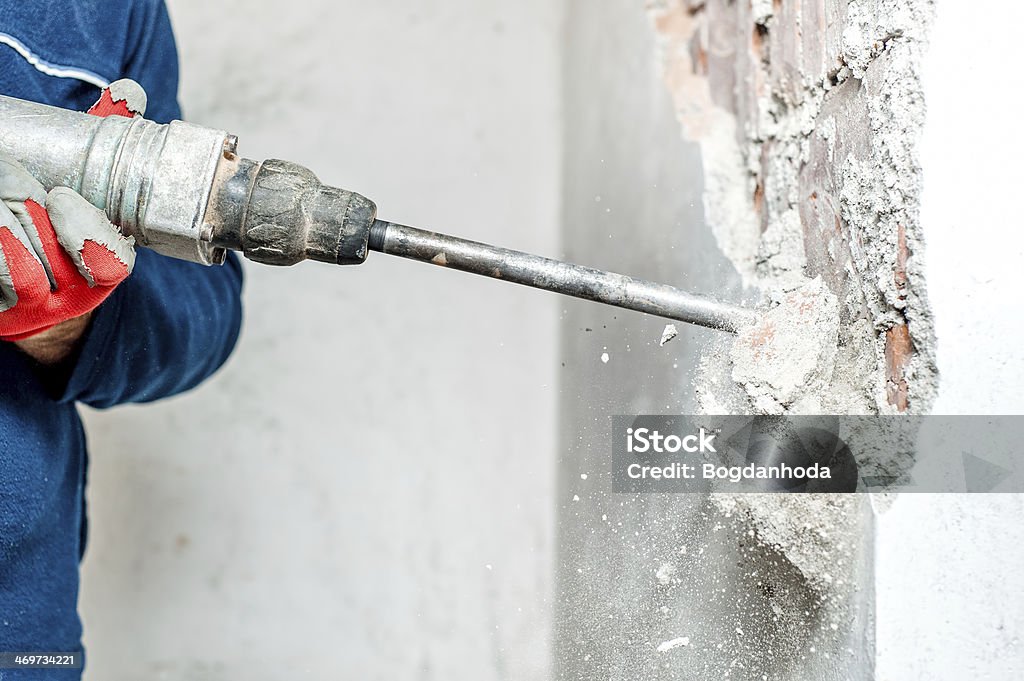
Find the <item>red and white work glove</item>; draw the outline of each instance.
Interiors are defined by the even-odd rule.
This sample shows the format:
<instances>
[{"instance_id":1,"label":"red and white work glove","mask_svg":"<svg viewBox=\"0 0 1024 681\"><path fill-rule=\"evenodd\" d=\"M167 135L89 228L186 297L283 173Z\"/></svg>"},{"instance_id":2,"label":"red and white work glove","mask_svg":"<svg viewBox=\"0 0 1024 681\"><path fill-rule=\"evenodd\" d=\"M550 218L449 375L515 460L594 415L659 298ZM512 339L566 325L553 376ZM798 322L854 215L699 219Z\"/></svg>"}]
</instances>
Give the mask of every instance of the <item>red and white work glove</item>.
<instances>
[{"instance_id":1,"label":"red and white work glove","mask_svg":"<svg viewBox=\"0 0 1024 681\"><path fill-rule=\"evenodd\" d=\"M70 319L84 315L96 308L131 272L135 260L134 239L124 236L100 211L71 189L59 186L49 192L16 161L0 155L0 340L11 341L25 339ZM87 113L97 115L142 116L147 98L140 85L130 80L119 80L108 86Z\"/></svg>"}]
</instances>

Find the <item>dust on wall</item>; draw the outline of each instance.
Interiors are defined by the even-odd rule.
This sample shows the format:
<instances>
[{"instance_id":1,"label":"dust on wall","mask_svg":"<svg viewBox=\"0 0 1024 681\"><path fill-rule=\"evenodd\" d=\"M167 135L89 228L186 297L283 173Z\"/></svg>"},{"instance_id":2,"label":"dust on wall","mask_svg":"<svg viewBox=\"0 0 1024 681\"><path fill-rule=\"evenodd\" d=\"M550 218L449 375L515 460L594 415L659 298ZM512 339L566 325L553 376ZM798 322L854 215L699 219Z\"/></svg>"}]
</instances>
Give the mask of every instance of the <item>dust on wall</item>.
<instances>
[{"instance_id":1,"label":"dust on wall","mask_svg":"<svg viewBox=\"0 0 1024 681\"><path fill-rule=\"evenodd\" d=\"M891 413L928 411L935 394L934 336L919 257L923 244L919 212L921 177L917 148L925 111L918 70L934 8L930 0L649 0L648 5L660 43L665 78L686 138L700 144L705 177L704 210L721 250L769 308L757 333L712 343L705 350L694 388L701 408L708 413ZM802 498L713 495L711 505L725 522L739 524L733 554L749 561L749 574L776 591L807 594L808 601L796 624L782 613L764 613L758 636L733 643L735 659L748 664L734 678L870 678L873 660L871 547L872 515L864 498L818 495ZM800 666L764 660L758 645L785 640L800 655ZM794 324L794 305L801 310L800 324ZM748 674L758 666L764 677Z\"/></svg>"}]
</instances>

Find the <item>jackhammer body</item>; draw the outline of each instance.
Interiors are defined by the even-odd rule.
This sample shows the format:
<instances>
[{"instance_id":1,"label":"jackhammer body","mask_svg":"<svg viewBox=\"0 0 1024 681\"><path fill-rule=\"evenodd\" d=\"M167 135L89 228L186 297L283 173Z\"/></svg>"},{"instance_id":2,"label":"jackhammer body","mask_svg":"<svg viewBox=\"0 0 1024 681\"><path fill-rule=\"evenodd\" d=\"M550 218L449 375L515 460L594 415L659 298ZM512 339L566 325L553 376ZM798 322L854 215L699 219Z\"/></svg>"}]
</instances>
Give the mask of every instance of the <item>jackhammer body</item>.
<instances>
[{"instance_id":1,"label":"jackhammer body","mask_svg":"<svg viewBox=\"0 0 1024 681\"><path fill-rule=\"evenodd\" d=\"M237 138L227 132L178 121L162 125L140 118L98 117L0 95L0 152L22 163L47 189L65 185L81 194L139 244L165 255L208 265L222 264L227 250L240 251L250 260L273 265L290 265L307 259L336 264L360 264L373 250L735 333L756 318L751 310L687 293L672 287L378 220L374 203L358 193L322 184L311 171L295 163L279 160L254 161L237 155Z\"/></svg>"}]
</instances>

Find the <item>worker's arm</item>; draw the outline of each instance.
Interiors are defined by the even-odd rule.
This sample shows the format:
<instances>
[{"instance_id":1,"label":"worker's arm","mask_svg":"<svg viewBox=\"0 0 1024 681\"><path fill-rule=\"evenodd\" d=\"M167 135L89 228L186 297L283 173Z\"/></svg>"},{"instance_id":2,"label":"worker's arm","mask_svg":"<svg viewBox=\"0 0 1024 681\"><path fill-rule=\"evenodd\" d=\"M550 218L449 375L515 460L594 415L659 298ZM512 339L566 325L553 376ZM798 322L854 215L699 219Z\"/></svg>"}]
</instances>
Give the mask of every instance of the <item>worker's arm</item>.
<instances>
[{"instance_id":1,"label":"worker's arm","mask_svg":"<svg viewBox=\"0 0 1024 681\"><path fill-rule=\"evenodd\" d=\"M223 266L207 266L166 257L146 249L137 249L133 273L94 311L61 399L82 401L93 407L111 407L119 403L158 399L195 386L215 372L225 361L238 337L242 319L242 265L232 252ZM142 34L150 36L133 49L125 75L139 82L149 96L146 117L162 123L180 117L177 105L177 57L169 23L162 3L143 3L157 10L138 19Z\"/></svg>"},{"instance_id":2,"label":"worker's arm","mask_svg":"<svg viewBox=\"0 0 1024 681\"><path fill-rule=\"evenodd\" d=\"M145 249L139 249L134 271L93 314L63 395L62 400L77 400L96 407L108 407L119 403L155 400L191 388L213 373L228 357L238 336L241 318L240 295L243 276L237 258L229 258L224 267L209 267L165 257Z\"/></svg>"},{"instance_id":3,"label":"worker's arm","mask_svg":"<svg viewBox=\"0 0 1024 681\"><path fill-rule=\"evenodd\" d=\"M239 332L241 271L235 258L225 270L175 261L152 253L142 256L145 269L132 276L137 257L133 241L120 233L100 211L71 189L61 187L48 192L14 159L0 156L0 339L13 342L42 365L40 374L66 400L106 406L122 402L155 399L192 387L215 370L226 358ZM126 108L126 100L145 101L140 88L133 81L119 81L106 91L91 112L98 114L131 115L142 107ZM123 98L110 96L111 91L130 93Z\"/></svg>"},{"instance_id":4,"label":"worker's arm","mask_svg":"<svg viewBox=\"0 0 1024 681\"><path fill-rule=\"evenodd\" d=\"M62 399L78 399L93 407L109 407L125 401L145 401L171 395L197 385L217 370L232 351L242 322L242 266L235 254L229 254L225 265L212 267L161 256L147 249L137 249L134 268L128 279L94 312ZM128 39L123 76L139 82L148 96L146 118L162 123L182 117L177 104L178 72L177 52L164 2L149 0L136 3L128 33L137 40Z\"/></svg>"},{"instance_id":5,"label":"worker's arm","mask_svg":"<svg viewBox=\"0 0 1024 681\"><path fill-rule=\"evenodd\" d=\"M129 276L112 290L104 303L87 314L83 309L62 318L55 314L52 328L32 338L16 340L22 349L46 365L39 372L63 402L77 400L101 407L124 402L156 399L192 387L215 370L229 354L239 333L241 269L233 255L224 267L209 268L173 260L142 249ZM94 22L91 15L75 15L86 27L73 36L94 36L94 45L68 46L62 61L73 64L83 55L92 55L85 65L111 77L128 77L142 84L149 97L147 117L162 123L180 117L177 101L177 54L166 10L161 0L118 3ZM0 73L3 92L62 106L85 107L98 90L73 86L73 80L58 80L14 59L10 70ZM62 43L51 43L59 53ZM21 5L11 8L12 12L21 11Z\"/></svg>"},{"instance_id":6,"label":"worker's arm","mask_svg":"<svg viewBox=\"0 0 1024 681\"><path fill-rule=\"evenodd\" d=\"M138 249L133 272L94 313L61 399L81 401L95 407L158 399L193 387L214 372L227 359L237 339L241 321L242 268L236 256L229 254L226 265L210 267L161 256L147 249ZM147 117L160 123L181 117L176 98L178 82L177 53L164 3L151 0L137 4L128 32L133 37L126 49L124 76L141 83L148 96Z\"/></svg>"},{"instance_id":7,"label":"worker's arm","mask_svg":"<svg viewBox=\"0 0 1024 681\"><path fill-rule=\"evenodd\" d=\"M130 272L135 256L132 240L123 237L104 215L72 190L61 188L49 194L16 159L0 156L0 325L0 339L12 342L41 365L48 378L59 380L73 360L79 343L89 325L93 311ZM102 117L112 115L130 117L143 115L146 104L146 94L136 82L125 79L106 87L88 113Z\"/></svg>"}]
</instances>

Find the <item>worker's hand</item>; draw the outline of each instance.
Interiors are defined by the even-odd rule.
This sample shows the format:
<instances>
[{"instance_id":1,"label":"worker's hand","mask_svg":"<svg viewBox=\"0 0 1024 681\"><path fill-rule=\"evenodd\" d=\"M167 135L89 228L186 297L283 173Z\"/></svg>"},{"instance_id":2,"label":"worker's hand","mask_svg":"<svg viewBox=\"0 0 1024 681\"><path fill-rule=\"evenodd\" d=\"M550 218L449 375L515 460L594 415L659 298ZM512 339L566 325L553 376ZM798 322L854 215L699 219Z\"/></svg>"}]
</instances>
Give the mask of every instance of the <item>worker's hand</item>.
<instances>
[{"instance_id":1,"label":"worker's hand","mask_svg":"<svg viewBox=\"0 0 1024 681\"><path fill-rule=\"evenodd\" d=\"M67 354L88 325L88 316L131 272L134 262L134 239L124 236L109 222L104 214L71 189L58 187L49 192L15 160L0 156L0 340L18 341L18 346L43 363L55 363ZM135 81L121 80L110 85L89 112L96 115L142 115L145 105L145 94Z\"/></svg>"}]
</instances>

